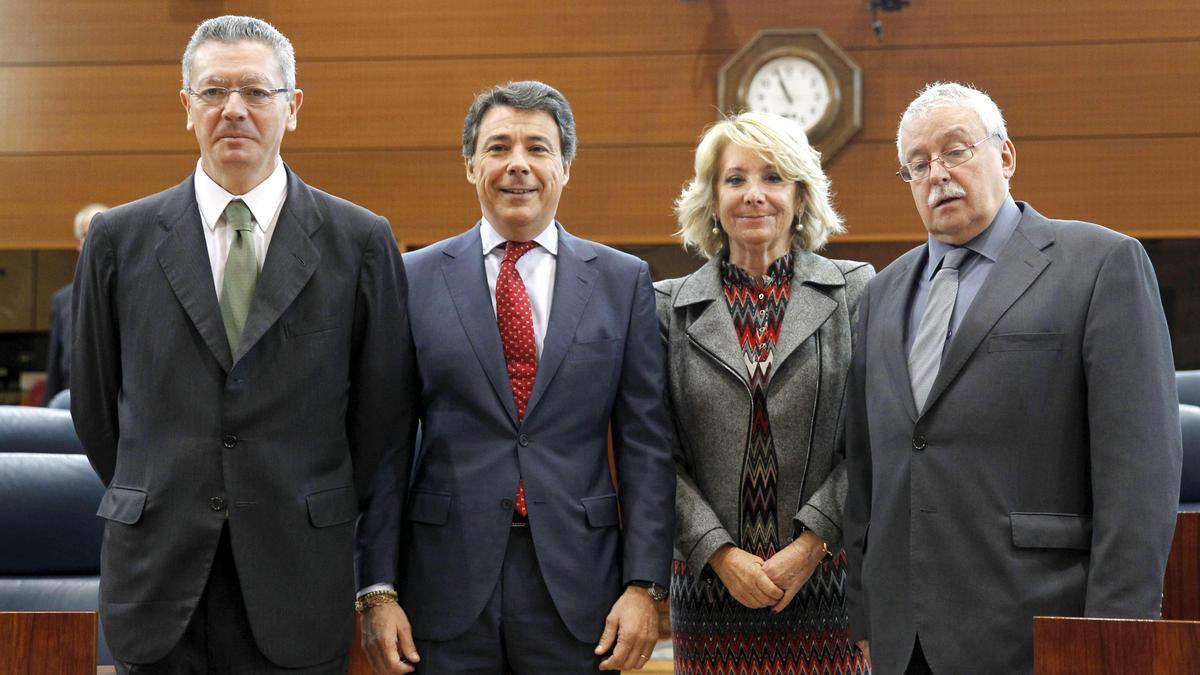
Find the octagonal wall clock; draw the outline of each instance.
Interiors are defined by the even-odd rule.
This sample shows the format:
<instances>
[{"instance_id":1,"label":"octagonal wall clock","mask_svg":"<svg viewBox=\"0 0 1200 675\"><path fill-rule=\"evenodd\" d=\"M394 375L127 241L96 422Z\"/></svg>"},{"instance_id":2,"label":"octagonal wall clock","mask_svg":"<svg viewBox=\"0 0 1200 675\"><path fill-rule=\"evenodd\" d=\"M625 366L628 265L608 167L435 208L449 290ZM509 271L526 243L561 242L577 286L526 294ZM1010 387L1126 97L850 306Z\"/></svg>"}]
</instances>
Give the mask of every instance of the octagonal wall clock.
<instances>
[{"instance_id":1,"label":"octagonal wall clock","mask_svg":"<svg viewBox=\"0 0 1200 675\"><path fill-rule=\"evenodd\" d=\"M801 29L763 29L725 63L718 75L718 109L725 115L746 111L774 113L798 122L806 130L810 143L821 151L824 164L853 137L862 126L862 79L860 67L819 28Z\"/></svg>"}]
</instances>

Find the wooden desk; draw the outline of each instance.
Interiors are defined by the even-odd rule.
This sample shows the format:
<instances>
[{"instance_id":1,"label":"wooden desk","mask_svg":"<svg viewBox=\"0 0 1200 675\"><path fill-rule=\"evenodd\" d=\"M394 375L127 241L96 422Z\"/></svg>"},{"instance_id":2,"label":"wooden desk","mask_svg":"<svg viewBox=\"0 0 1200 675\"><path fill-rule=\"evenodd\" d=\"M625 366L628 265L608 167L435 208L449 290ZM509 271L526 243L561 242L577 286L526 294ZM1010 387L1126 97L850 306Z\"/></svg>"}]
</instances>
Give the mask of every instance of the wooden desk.
<instances>
[{"instance_id":1,"label":"wooden desk","mask_svg":"<svg viewBox=\"0 0 1200 675\"><path fill-rule=\"evenodd\" d=\"M1178 512L1173 542L1167 563L1164 583L1163 618L1178 620L1200 620L1200 512Z\"/></svg>"},{"instance_id":2,"label":"wooden desk","mask_svg":"<svg viewBox=\"0 0 1200 675\"><path fill-rule=\"evenodd\" d=\"M1037 675L1181 675L1200 673L1200 621L1187 621L1034 617L1034 670Z\"/></svg>"},{"instance_id":3,"label":"wooden desk","mask_svg":"<svg viewBox=\"0 0 1200 675\"><path fill-rule=\"evenodd\" d=\"M0 673L19 673L23 675L89 675L96 671L96 644L97 616L95 612L0 612Z\"/></svg>"}]
</instances>

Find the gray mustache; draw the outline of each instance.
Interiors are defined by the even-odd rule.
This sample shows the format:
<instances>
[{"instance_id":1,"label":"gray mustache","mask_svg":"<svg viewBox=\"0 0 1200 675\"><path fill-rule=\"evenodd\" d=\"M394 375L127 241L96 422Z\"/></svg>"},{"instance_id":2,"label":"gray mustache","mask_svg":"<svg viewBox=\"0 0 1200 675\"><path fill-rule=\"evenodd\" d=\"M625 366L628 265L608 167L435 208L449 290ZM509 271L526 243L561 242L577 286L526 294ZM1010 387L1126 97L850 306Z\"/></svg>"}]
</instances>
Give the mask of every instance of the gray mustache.
<instances>
[{"instance_id":1,"label":"gray mustache","mask_svg":"<svg viewBox=\"0 0 1200 675\"><path fill-rule=\"evenodd\" d=\"M953 198L962 198L966 196L965 190L959 185L952 183L942 183L934 186L927 199L927 203L930 208L934 207L940 202L946 199Z\"/></svg>"}]
</instances>

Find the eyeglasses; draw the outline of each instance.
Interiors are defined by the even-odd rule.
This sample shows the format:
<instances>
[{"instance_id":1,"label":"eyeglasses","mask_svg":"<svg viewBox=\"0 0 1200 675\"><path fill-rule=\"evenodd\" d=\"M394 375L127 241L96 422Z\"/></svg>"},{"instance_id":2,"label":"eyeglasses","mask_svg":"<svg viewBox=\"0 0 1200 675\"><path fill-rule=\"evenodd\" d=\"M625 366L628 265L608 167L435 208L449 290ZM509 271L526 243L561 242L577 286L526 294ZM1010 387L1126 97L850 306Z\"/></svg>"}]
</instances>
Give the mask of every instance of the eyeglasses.
<instances>
[{"instance_id":1,"label":"eyeglasses","mask_svg":"<svg viewBox=\"0 0 1200 675\"><path fill-rule=\"evenodd\" d=\"M896 173L902 180L909 183L922 180L928 176L933 162L940 162L945 169L954 168L970 160L974 155L974 147L998 135L998 132L993 132L982 139L964 147L952 149L944 152L940 155L932 157L928 160L921 160L901 165L900 169Z\"/></svg>"},{"instance_id":2,"label":"eyeglasses","mask_svg":"<svg viewBox=\"0 0 1200 675\"><path fill-rule=\"evenodd\" d=\"M190 88L186 90L188 94L196 98L206 106L217 106L222 105L227 101L230 94L237 92L247 106L263 106L272 102L278 94L294 91L290 88L270 89L258 86L245 86L240 88L208 87L196 92Z\"/></svg>"}]
</instances>

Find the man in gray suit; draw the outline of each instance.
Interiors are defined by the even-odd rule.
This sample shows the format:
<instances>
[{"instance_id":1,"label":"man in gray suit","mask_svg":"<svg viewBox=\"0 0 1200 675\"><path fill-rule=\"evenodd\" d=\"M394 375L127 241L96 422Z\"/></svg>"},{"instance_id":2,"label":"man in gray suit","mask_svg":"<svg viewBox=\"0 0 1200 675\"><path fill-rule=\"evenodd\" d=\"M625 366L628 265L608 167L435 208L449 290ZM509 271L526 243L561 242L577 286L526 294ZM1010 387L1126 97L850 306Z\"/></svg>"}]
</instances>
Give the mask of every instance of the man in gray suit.
<instances>
[{"instance_id":1,"label":"man in gray suit","mask_svg":"<svg viewBox=\"0 0 1200 675\"><path fill-rule=\"evenodd\" d=\"M76 275L72 414L92 465L108 488L97 513L107 520L102 556L100 612L108 642L121 673L344 673L354 625L353 545L355 520L369 502L372 474L406 421L405 381L412 371L406 313L406 277L388 221L304 184L278 157L283 134L295 128L303 93L295 87L295 56L288 40L265 21L228 15L201 23L184 53L182 103L201 150L196 172L176 187L103 213L94 219Z\"/></svg>"},{"instance_id":2,"label":"man in gray suit","mask_svg":"<svg viewBox=\"0 0 1200 675\"><path fill-rule=\"evenodd\" d=\"M973 88L941 83L926 87L907 109L898 130L899 176L909 184L929 241L902 256L871 281L860 303L860 330L847 397L847 451L850 481L846 520L852 638L873 658L875 673L1031 673L1033 615L1150 618L1159 617L1163 577L1178 502L1181 444L1170 341L1152 266L1138 241L1094 224L1048 219L1008 194L1017 156L998 107L987 95Z\"/></svg>"}]
</instances>

